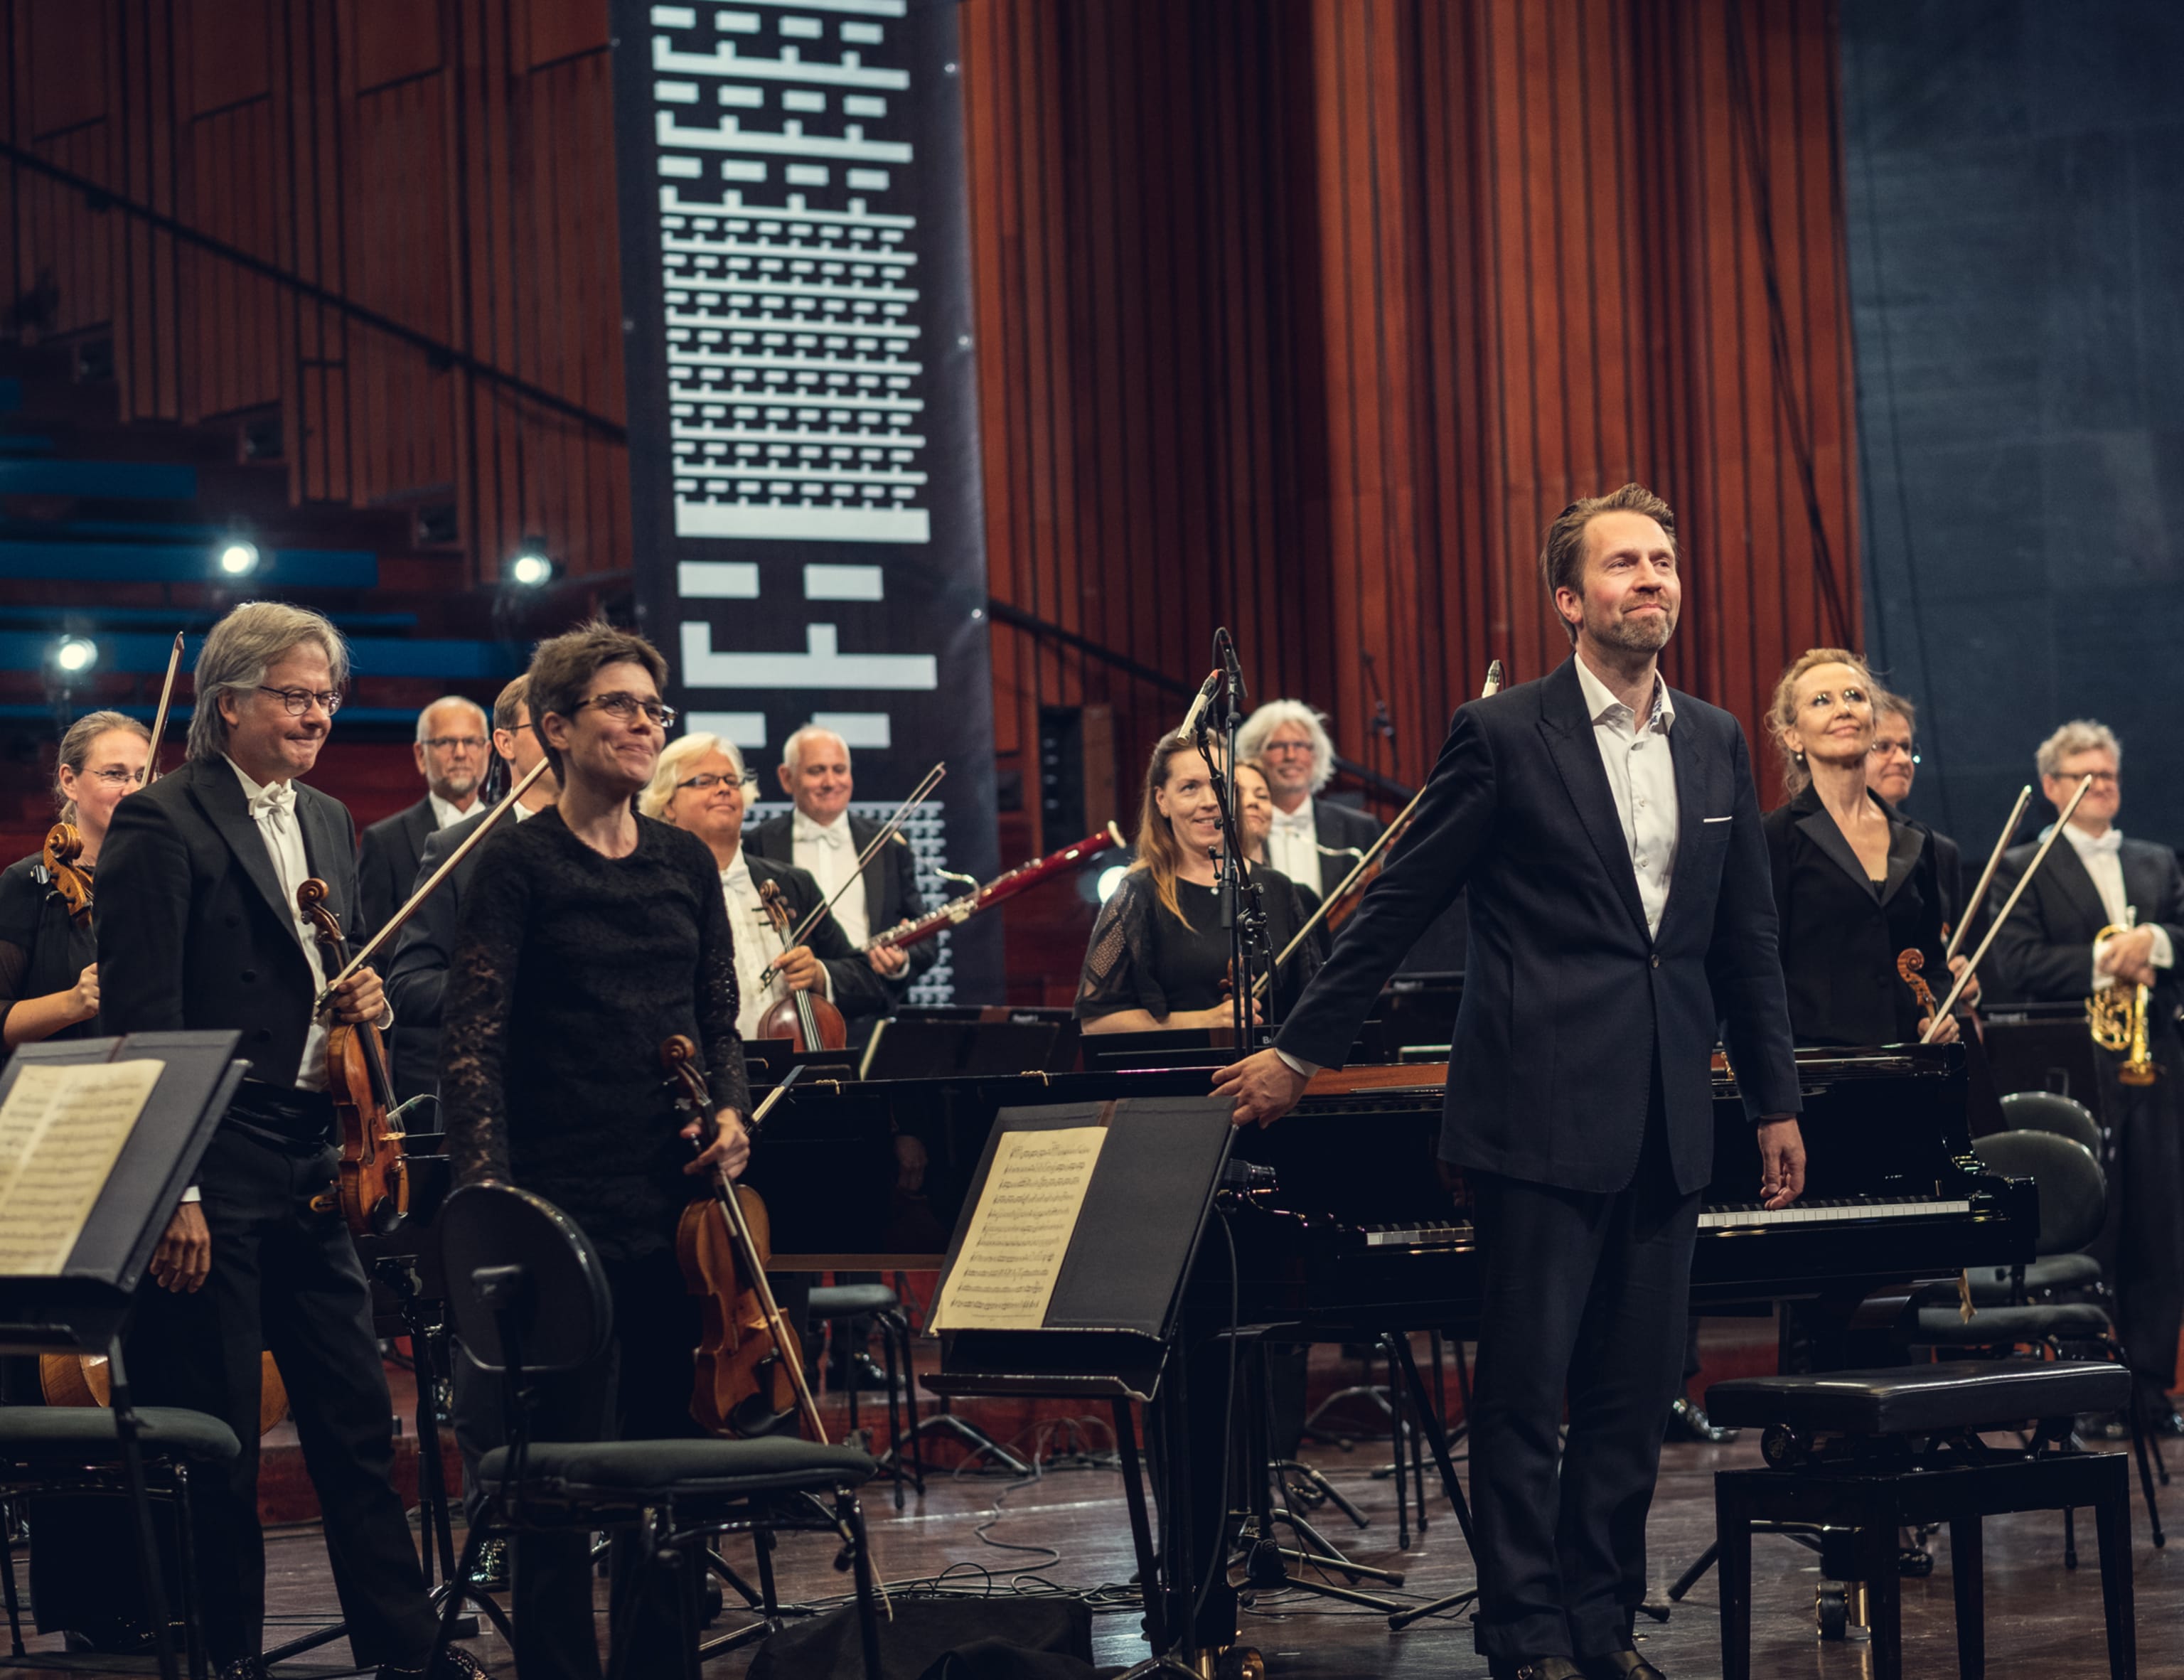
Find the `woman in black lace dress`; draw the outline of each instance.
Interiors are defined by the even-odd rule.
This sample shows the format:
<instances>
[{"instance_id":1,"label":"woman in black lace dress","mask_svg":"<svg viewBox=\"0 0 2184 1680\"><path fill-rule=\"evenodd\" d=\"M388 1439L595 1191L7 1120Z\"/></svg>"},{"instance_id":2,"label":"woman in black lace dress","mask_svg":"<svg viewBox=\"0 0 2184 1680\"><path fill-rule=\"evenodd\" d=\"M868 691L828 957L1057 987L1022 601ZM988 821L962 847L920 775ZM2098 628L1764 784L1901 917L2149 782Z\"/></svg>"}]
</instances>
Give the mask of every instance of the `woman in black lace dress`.
<instances>
[{"instance_id":1,"label":"woman in black lace dress","mask_svg":"<svg viewBox=\"0 0 2184 1680\"><path fill-rule=\"evenodd\" d=\"M542 644L529 672L531 707L563 788L556 806L491 838L464 901L444 1006L441 1093L456 1183L508 1180L545 1197L580 1223L599 1253L614 1300L616 1341L596 1370L542 1385L534 1439L669 1439L697 1433L688 1413L700 1320L674 1257L675 1227L683 1208L714 1170L740 1173L749 1152L739 1116L748 1109L732 940L715 860L694 836L635 813L632 800L649 781L673 713L660 700L666 663L644 639L599 623ZM596 1680L599 1673L584 1537L523 1537L515 1546L516 1657L523 1676ZM700 1155L663 1079L659 1047L677 1033L698 1044L722 1121L720 1136ZM655 1571L633 1621L627 1673L667 1672L679 1662L672 1587ZM634 1547L617 1551L615 1599L622 1599ZM468 1384L464 1409L495 1401Z\"/></svg>"},{"instance_id":2,"label":"woman in black lace dress","mask_svg":"<svg viewBox=\"0 0 2184 1680\"><path fill-rule=\"evenodd\" d=\"M1185 737L1170 734L1158 744L1149 762L1134 844L1137 857L1095 921L1074 1007L1087 1034L1228 1026L1234 1018L1225 985L1231 952L1214 859L1223 843L1218 810L1205 759ZM1300 929L1307 914L1290 878L1265 865L1253 863L1250 876L1262 885L1270 955L1279 955ZM1278 1021L1316 971L1323 954L1318 931L1279 971L1267 1019Z\"/></svg>"}]
</instances>

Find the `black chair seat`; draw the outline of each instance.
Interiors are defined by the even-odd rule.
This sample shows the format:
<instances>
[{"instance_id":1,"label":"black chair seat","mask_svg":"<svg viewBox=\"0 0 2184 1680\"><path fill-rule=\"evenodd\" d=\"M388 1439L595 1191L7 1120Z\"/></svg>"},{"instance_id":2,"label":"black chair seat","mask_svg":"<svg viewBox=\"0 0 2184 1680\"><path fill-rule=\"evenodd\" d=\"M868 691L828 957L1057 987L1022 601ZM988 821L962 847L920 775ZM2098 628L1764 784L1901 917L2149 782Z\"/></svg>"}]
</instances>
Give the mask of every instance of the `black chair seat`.
<instances>
[{"instance_id":1,"label":"black chair seat","mask_svg":"<svg viewBox=\"0 0 2184 1680\"><path fill-rule=\"evenodd\" d=\"M15 1460L120 1461L121 1451L112 1411L105 1407L75 1406L0 1406L0 1457ZM182 1408L148 1407L136 1409L142 1447L148 1454L212 1462L231 1461L239 1456L242 1447L227 1423L206 1413Z\"/></svg>"},{"instance_id":2,"label":"black chair seat","mask_svg":"<svg viewBox=\"0 0 2184 1680\"><path fill-rule=\"evenodd\" d=\"M1924 1309L1918 1314L1918 1328L1912 1338L1914 1343L1954 1346L1992 1346L2054 1338L2093 1340L2106 1336L2112 1326L2103 1309L2088 1303L2064 1303L1981 1308L1970 1321L1964 1321L1955 1307Z\"/></svg>"},{"instance_id":3,"label":"black chair seat","mask_svg":"<svg viewBox=\"0 0 2184 1680\"><path fill-rule=\"evenodd\" d=\"M554 1502L651 1503L669 1499L743 1498L781 1492L819 1491L862 1485L878 1472L872 1457L852 1448L815 1445L794 1438L775 1437L745 1441L692 1440L588 1443L532 1443L525 1456L525 1497ZM499 1493L510 1453L504 1447L488 1453L479 1465L480 1484L489 1493ZM504 1497L512 1501L518 1493L511 1487Z\"/></svg>"},{"instance_id":4,"label":"black chair seat","mask_svg":"<svg viewBox=\"0 0 2184 1680\"><path fill-rule=\"evenodd\" d=\"M814 1287L809 1293L809 1311L812 1317L823 1320L866 1315L896 1309L899 1299L893 1289L879 1284L858 1284Z\"/></svg>"},{"instance_id":5,"label":"black chair seat","mask_svg":"<svg viewBox=\"0 0 2184 1680\"><path fill-rule=\"evenodd\" d=\"M2088 1361L2042 1362L2020 1360L1963 1361L1865 1370L1736 1379L1710 1385L1705 1400L1709 1418L1720 1426L1758 1428L1781 1423L1805 1432L1876 1436L1930 1433L1942 1429L2014 1427L2030 1420L2117 1409L2129 1402L2131 1375L2121 1365ZM2003 1316L1981 1313L1975 1324Z\"/></svg>"},{"instance_id":6,"label":"black chair seat","mask_svg":"<svg viewBox=\"0 0 2184 1680\"><path fill-rule=\"evenodd\" d=\"M2100 1264L2087 1253L2063 1253L2037 1259L2024 1266L2023 1287L2028 1295L2086 1291L2098 1287L2103 1277ZM2009 1305L2015 1284L2012 1267L1986 1267L1972 1270L1968 1275L1975 1305L1981 1308Z\"/></svg>"}]
</instances>

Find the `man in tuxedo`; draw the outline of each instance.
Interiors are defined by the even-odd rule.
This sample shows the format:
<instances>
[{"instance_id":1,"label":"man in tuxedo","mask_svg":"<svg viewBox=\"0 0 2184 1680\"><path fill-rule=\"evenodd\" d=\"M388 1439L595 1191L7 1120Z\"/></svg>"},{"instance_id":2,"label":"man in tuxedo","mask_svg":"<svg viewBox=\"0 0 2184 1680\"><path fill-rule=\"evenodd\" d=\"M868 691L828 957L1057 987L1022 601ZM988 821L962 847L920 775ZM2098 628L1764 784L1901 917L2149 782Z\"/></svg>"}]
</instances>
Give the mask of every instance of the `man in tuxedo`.
<instances>
[{"instance_id":1,"label":"man in tuxedo","mask_svg":"<svg viewBox=\"0 0 2184 1680\"><path fill-rule=\"evenodd\" d=\"M1333 777L1334 748L1322 714L1300 700L1279 698L1256 707L1238 731L1238 751L1240 757L1260 763L1267 778L1276 810L1268 843L1269 863L1317 900L1331 893L1346 879L1381 832L1381 825L1365 811L1318 797Z\"/></svg>"},{"instance_id":2,"label":"man in tuxedo","mask_svg":"<svg viewBox=\"0 0 2184 1680\"><path fill-rule=\"evenodd\" d=\"M427 791L415 804L364 829L359 846L359 910L357 926L347 931L359 942L384 925L412 891L426 840L482 810L481 795L488 750L486 712L472 700L451 695L437 700L419 713L412 755ZM398 1026L390 1043L391 1075L398 1098L405 1099L433 1088L437 1072L437 1034L414 1034L398 1013Z\"/></svg>"},{"instance_id":3,"label":"man in tuxedo","mask_svg":"<svg viewBox=\"0 0 2184 1680\"><path fill-rule=\"evenodd\" d=\"M327 905L346 925L358 903L352 820L342 804L296 781L315 764L348 675L346 647L320 615L277 602L239 606L209 634L198 660L187 764L119 807L102 856L96 904L104 1033L237 1029L252 1068L156 1249L125 1348L139 1404L197 1408L227 1420L243 1448L229 1472L192 1481L200 1601L209 1651L226 1680L260 1680L265 1556L256 1506L261 1348L277 1359L324 1517L324 1532L355 1657L387 1679L423 1673L437 1629L393 1471L392 1405L374 1332L370 1290L340 1212L313 1205L336 1181L337 1153L325 1065L328 1020L313 1008L330 969L297 908L296 888L314 875L329 885ZM335 991L330 1012L340 1022L389 1024L379 979L366 968ZM450 1652L433 1679L482 1673L465 1654Z\"/></svg>"},{"instance_id":4,"label":"man in tuxedo","mask_svg":"<svg viewBox=\"0 0 2184 1680\"><path fill-rule=\"evenodd\" d=\"M2061 837L1996 936L1992 957L1997 996L2014 1001L2072 1002L2116 985L2151 987L2148 1045L2159 1073L2151 1086L2125 1086L2116 1076L2124 1053L2098 1051L2103 1116L2110 1133L2109 1182L2120 1203L2114 1236L2120 1331L2156 1425L2170 1434L2184 1434L2184 1426L2169 1400L2184 1311L2184 1155L2177 1136L2184 1112L2176 1091L2184 1069L2176 1017L2184 994L2176 964L2184 944L2184 872L2168 846L2126 837L2115 825L2120 806L2120 745L2112 731L2097 722L2078 719L2061 726L2036 751L2042 793L2059 812L2087 774L2094 779ZM2031 864L2036 842L2007 851L1991 890L1996 903L2004 902ZM2098 939L2110 927L2127 930Z\"/></svg>"},{"instance_id":5,"label":"man in tuxedo","mask_svg":"<svg viewBox=\"0 0 2184 1680\"><path fill-rule=\"evenodd\" d=\"M874 935L926 913L916 885L915 861L907 844L889 844L865 866L861 883L835 897L881 825L847 812L855 787L850 750L839 734L809 723L788 736L777 773L781 790L794 801L794 811L757 825L746 838L745 851L755 857L794 866L812 877L824 897L833 898L833 914L850 945L862 948ZM907 950L874 949L865 958L887 985L871 992L871 1006L857 1015L844 1008L854 1036L867 1035L872 1022L900 1003L912 982L933 966L939 955L937 942L928 940Z\"/></svg>"},{"instance_id":6,"label":"man in tuxedo","mask_svg":"<svg viewBox=\"0 0 2184 1680\"><path fill-rule=\"evenodd\" d=\"M1541 575L1576 653L1552 674L1459 709L1407 838L1363 901L1273 1045L1215 1075L1238 1124L1273 1122L1295 1105L1318 1068L1340 1064L1379 989L1419 929L1468 885L1469 941L1439 1153L1466 1178L1479 1236L1484 1293L1471 1454L1481 1611L1476 1638L1496 1677L1658 1680L1632 1647L1631 1616L1646 1590L1644 1534L1666 1413L1678 1385L1699 1198L1713 1169L1710 1052L1724 1041L1759 1148L1767 1206L1785 1207L1803 1186L1799 1103L1769 872L1745 740L1731 716L1664 685L1657 662L1677 622L1682 583L1670 509L1643 487L1631 485L1567 508L1546 531ZM1557 1481L1557 1429L1567 1391L1569 1434Z\"/></svg>"}]
</instances>

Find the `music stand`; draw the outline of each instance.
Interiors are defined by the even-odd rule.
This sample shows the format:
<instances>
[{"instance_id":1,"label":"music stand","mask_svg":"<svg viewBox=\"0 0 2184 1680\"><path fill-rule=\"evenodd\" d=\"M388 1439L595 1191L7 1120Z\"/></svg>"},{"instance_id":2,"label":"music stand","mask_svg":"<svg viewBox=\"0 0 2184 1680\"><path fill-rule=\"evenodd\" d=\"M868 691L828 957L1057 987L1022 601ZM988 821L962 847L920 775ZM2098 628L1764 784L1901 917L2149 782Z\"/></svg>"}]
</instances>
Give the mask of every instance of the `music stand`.
<instances>
[{"instance_id":1,"label":"music stand","mask_svg":"<svg viewBox=\"0 0 2184 1680\"><path fill-rule=\"evenodd\" d=\"M90 1064L147 1058L164 1067L66 1261L57 1274L0 1275L0 1353L102 1353L109 1360L111 1404L135 1525L140 1571L162 1680L179 1680L136 1413L120 1343L134 1297L177 1205L249 1064L234 1058L239 1031L141 1033L123 1037L29 1044L18 1048L0 1083L0 1103L10 1095L25 1067L36 1064Z\"/></svg>"}]
</instances>

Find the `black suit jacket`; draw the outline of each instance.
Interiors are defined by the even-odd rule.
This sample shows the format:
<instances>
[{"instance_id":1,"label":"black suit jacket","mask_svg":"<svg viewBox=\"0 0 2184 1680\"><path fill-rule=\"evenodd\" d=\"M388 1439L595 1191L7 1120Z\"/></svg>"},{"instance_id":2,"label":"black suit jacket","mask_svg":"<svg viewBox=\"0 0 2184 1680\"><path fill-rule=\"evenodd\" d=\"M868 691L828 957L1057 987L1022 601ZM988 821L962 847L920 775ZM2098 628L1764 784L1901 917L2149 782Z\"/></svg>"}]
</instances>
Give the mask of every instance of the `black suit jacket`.
<instances>
[{"instance_id":1,"label":"black suit jacket","mask_svg":"<svg viewBox=\"0 0 2184 1680\"><path fill-rule=\"evenodd\" d=\"M390 956L382 957L385 990L395 1013L393 1078L403 1097L437 1086L443 1000L464 893L488 846L471 851L404 924ZM405 885L398 904L485 820L484 808L426 839L412 882ZM504 828L519 819L513 815L503 820Z\"/></svg>"},{"instance_id":2,"label":"black suit jacket","mask_svg":"<svg viewBox=\"0 0 2184 1680\"><path fill-rule=\"evenodd\" d=\"M1277 1036L1278 1047L1320 1065L1340 1065L1382 985L1416 935L1467 886L1469 924L1463 992L1455 1030L1440 1153L1454 1164L1573 1191L1613 1192L1630 1184L1640 1157L1657 1063L1674 1173L1686 1194L1704 1186L1712 1172L1713 1110L1710 1058L1719 1026L1751 1117L1800 1111L1766 850L1743 734L1730 715L1678 692L1670 741L1680 804L1680 844L1659 936L1649 936L1635 878L1573 661L1545 678L1460 708L1407 837L1340 935L1332 955Z\"/></svg>"},{"instance_id":3,"label":"black suit jacket","mask_svg":"<svg viewBox=\"0 0 2184 1680\"><path fill-rule=\"evenodd\" d=\"M1321 848L1316 896L1323 899L1339 887L1356 867L1360 857L1351 854L1368 849L1382 831L1383 825L1367 811L1314 796L1313 823L1317 843ZM1296 883L1300 887L1310 891L1315 884L1310 881Z\"/></svg>"},{"instance_id":4,"label":"black suit jacket","mask_svg":"<svg viewBox=\"0 0 2184 1680\"><path fill-rule=\"evenodd\" d=\"M2109 921L2092 879L2067 837L2059 839L1996 937L1990 958L1998 1001L2075 1002L2092 991L2092 952L2095 935ZM2184 875L2176 854L2164 846L2124 837L2119 857L2127 899L2141 923L2164 926L2179 958L2184 960ZM1989 891L1997 907L2008 900L2038 847L2029 843L2007 851ZM2151 1021L2168 1023L2184 993L2176 968L2159 972Z\"/></svg>"},{"instance_id":5,"label":"black suit jacket","mask_svg":"<svg viewBox=\"0 0 2184 1680\"><path fill-rule=\"evenodd\" d=\"M364 829L359 845L358 866L362 922L354 936L360 940L385 924L413 890L425 845L436 834L436 817L428 797Z\"/></svg>"},{"instance_id":6,"label":"black suit jacket","mask_svg":"<svg viewBox=\"0 0 2184 1680\"><path fill-rule=\"evenodd\" d=\"M869 930L875 935L906 920L921 918L927 912L916 887L915 860L909 846L890 844L872 857L861 873ZM748 855L794 866L794 812L769 818L745 835L744 846ZM897 980L885 983L898 997L913 980L931 968L939 956L937 940L928 939L908 949L909 966ZM851 843L861 854L883 825L851 813L848 818Z\"/></svg>"},{"instance_id":7,"label":"black suit jacket","mask_svg":"<svg viewBox=\"0 0 2184 1680\"><path fill-rule=\"evenodd\" d=\"M102 1033L238 1029L254 1077L279 1086L293 1086L309 1027L318 980L298 937L293 916L234 769L224 758L192 761L119 805L101 854L93 919L99 942ZM358 906L353 822L344 805L298 782L295 807L308 864L330 889L327 904L347 931Z\"/></svg>"},{"instance_id":8,"label":"black suit jacket","mask_svg":"<svg viewBox=\"0 0 2184 1680\"><path fill-rule=\"evenodd\" d=\"M1869 795L1889 818L1891 843L1884 885L1875 892L1858 857L1812 788L1763 818L1778 919L1779 946L1795 1041L1802 1045L1858 1046L1912 1041L1924 1013L1897 972L1897 956L1907 948L1919 952L1924 979L1938 999L1949 990L1942 925L1943 898L1933 836Z\"/></svg>"},{"instance_id":9,"label":"black suit jacket","mask_svg":"<svg viewBox=\"0 0 2184 1680\"><path fill-rule=\"evenodd\" d=\"M851 944L830 911L822 918L805 940L827 971L833 984L833 1001L850 1024L888 1014L896 1001L889 984L872 969L864 953ZM814 877L801 868L745 851L745 857L755 883L778 882L794 927L825 901Z\"/></svg>"}]
</instances>

